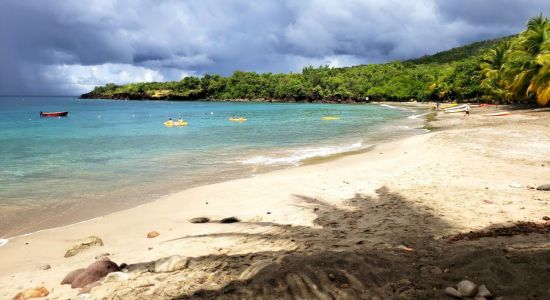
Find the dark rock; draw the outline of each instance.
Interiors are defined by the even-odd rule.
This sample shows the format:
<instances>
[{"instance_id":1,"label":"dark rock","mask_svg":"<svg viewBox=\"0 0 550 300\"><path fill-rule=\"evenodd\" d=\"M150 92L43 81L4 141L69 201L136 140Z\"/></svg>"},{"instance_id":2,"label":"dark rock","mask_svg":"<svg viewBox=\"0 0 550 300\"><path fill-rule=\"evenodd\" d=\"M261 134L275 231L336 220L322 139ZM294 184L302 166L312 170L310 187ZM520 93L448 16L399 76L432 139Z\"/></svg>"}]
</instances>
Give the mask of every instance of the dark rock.
<instances>
[{"instance_id":1,"label":"dark rock","mask_svg":"<svg viewBox=\"0 0 550 300\"><path fill-rule=\"evenodd\" d=\"M234 217L229 217L227 218L222 219L221 218L220 223L226 224L229 223L233 223L240 222L240 220L238 218Z\"/></svg>"},{"instance_id":2,"label":"dark rock","mask_svg":"<svg viewBox=\"0 0 550 300\"><path fill-rule=\"evenodd\" d=\"M43 265L39 268L42 270L47 270L51 268L51 265L47 264Z\"/></svg>"},{"instance_id":3,"label":"dark rock","mask_svg":"<svg viewBox=\"0 0 550 300\"><path fill-rule=\"evenodd\" d=\"M550 217L546 216L545 215L542 219L545 221L550 221Z\"/></svg>"},{"instance_id":4,"label":"dark rock","mask_svg":"<svg viewBox=\"0 0 550 300\"><path fill-rule=\"evenodd\" d=\"M210 219L206 217L196 217L198 218L193 218L188 221L191 223L206 223L210 221Z\"/></svg>"},{"instance_id":5,"label":"dark rock","mask_svg":"<svg viewBox=\"0 0 550 300\"><path fill-rule=\"evenodd\" d=\"M68 273L62 281L61 284L71 284L77 276L85 270L85 268L81 268L72 271Z\"/></svg>"},{"instance_id":6,"label":"dark rock","mask_svg":"<svg viewBox=\"0 0 550 300\"><path fill-rule=\"evenodd\" d=\"M550 191L550 184L544 184L539 186L535 189L542 191Z\"/></svg>"},{"instance_id":7,"label":"dark rock","mask_svg":"<svg viewBox=\"0 0 550 300\"><path fill-rule=\"evenodd\" d=\"M75 273L73 278L68 278L74 271L68 274L64 280L63 280L62 284L66 284L70 283L72 288L80 288L84 287L101 279L111 272L116 272L121 270L116 263L109 261L98 261L93 263L84 270L80 269Z\"/></svg>"}]
</instances>

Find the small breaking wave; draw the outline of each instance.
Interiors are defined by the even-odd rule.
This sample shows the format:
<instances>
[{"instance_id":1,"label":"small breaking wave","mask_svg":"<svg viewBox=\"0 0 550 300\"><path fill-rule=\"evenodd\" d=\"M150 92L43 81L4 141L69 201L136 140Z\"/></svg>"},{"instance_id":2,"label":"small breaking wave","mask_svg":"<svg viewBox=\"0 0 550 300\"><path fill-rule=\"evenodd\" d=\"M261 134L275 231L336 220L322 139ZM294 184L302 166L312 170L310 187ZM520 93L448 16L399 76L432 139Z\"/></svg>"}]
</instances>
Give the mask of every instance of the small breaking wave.
<instances>
[{"instance_id":1,"label":"small breaking wave","mask_svg":"<svg viewBox=\"0 0 550 300\"><path fill-rule=\"evenodd\" d=\"M426 112L428 113L425 113L414 115L408 117L408 119L417 119L423 116L430 114L430 112Z\"/></svg>"},{"instance_id":2,"label":"small breaking wave","mask_svg":"<svg viewBox=\"0 0 550 300\"><path fill-rule=\"evenodd\" d=\"M408 111L415 111L413 110L408 108L400 107L393 106L386 104L380 104L380 106L386 107L388 108L401 110Z\"/></svg>"},{"instance_id":3,"label":"small breaking wave","mask_svg":"<svg viewBox=\"0 0 550 300\"><path fill-rule=\"evenodd\" d=\"M350 145L336 146L327 146L315 148L308 148L295 150L291 150L284 152L279 156L256 156L240 162L246 165L299 165L305 160L317 157L326 157L337 154L362 150L368 148L361 141Z\"/></svg>"},{"instance_id":4,"label":"small breaking wave","mask_svg":"<svg viewBox=\"0 0 550 300\"><path fill-rule=\"evenodd\" d=\"M7 239L0 239L0 247L1 247L7 244L9 240Z\"/></svg>"}]
</instances>

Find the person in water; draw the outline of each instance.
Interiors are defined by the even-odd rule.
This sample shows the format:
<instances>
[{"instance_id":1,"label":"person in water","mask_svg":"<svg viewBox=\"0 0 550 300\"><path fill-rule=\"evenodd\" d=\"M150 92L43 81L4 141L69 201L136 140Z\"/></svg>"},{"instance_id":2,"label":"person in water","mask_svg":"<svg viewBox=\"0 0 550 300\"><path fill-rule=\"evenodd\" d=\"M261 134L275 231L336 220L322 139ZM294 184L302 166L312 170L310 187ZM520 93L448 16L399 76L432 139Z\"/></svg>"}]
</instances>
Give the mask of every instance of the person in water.
<instances>
[{"instance_id":1,"label":"person in water","mask_svg":"<svg viewBox=\"0 0 550 300\"><path fill-rule=\"evenodd\" d=\"M184 122L182 118L180 117L178 120L179 123L183 123Z\"/></svg>"}]
</instances>

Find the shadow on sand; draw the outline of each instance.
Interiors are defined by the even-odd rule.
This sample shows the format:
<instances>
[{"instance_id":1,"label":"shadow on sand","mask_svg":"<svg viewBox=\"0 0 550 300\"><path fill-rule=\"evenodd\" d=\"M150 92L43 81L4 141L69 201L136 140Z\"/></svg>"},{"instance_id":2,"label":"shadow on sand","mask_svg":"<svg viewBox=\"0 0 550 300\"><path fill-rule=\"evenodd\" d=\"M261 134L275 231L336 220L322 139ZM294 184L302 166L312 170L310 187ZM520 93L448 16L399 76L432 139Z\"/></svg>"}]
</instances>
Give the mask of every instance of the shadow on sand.
<instances>
[{"instance_id":1,"label":"shadow on sand","mask_svg":"<svg viewBox=\"0 0 550 300\"><path fill-rule=\"evenodd\" d=\"M452 226L436 216L431 208L382 187L376 191L376 197L358 195L346 201L346 207L336 207L305 195L295 195L299 207L312 210L317 216L314 227L285 225L270 223L253 223L258 226L272 229L265 233L252 233L234 232L182 237L165 243L190 239L225 237L243 237L248 239L291 243L295 248L291 251L273 251L249 253L240 255L211 255L192 258L188 268L170 275L153 279L162 282L162 288L147 286L118 291L112 298L207 299L419 299L445 299L442 289L466 278L479 284L485 284L493 294L508 299L550 299L550 249L528 247L516 250L508 245L524 242L525 236L450 243L439 237L453 231ZM540 241L549 241L549 235L540 235ZM129 268L135 270L145 264L134 264Z\"/></svg>"}]
</instances>

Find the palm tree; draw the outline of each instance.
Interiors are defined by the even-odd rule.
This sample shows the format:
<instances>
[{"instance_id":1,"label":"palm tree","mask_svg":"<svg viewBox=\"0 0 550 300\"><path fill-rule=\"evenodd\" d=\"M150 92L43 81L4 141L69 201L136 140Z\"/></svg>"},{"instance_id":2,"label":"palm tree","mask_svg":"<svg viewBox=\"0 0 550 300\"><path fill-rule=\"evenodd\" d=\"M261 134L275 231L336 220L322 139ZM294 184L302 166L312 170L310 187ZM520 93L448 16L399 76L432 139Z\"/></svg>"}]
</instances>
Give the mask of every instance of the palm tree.
<instances>
[{"instance_id":1,"label":"palm tree","mask_svg":"<svg viewBox=\"0 0 550 300\"><path fill-rule=\"evenodd\" d=\"M508 56L512 48L512 44L511 41L503 41L497 45L494 49L489 50L485 56L483 57L480 65L482 78L481 87L488 92L493 95L500 98L509 98L510 94L506 88L508 85L506 78L506 71Z\"/></svg>"},{"instance_id":2,"label":"palm tree","mask_svg":"<svg viewBox=\"0 0 550 300\"><path fill-rule=\"evenodd\" d=\"M544 106L550 102L550 82L549 78L550 52L550 20L541 14L529 20L527 24L527 30L521 33L516 45L516 49L510 52L509 56L510 74L514 76L508 88L514 96L520 99L535 99L539 105Z\"/></svg>"}]
</instances>

